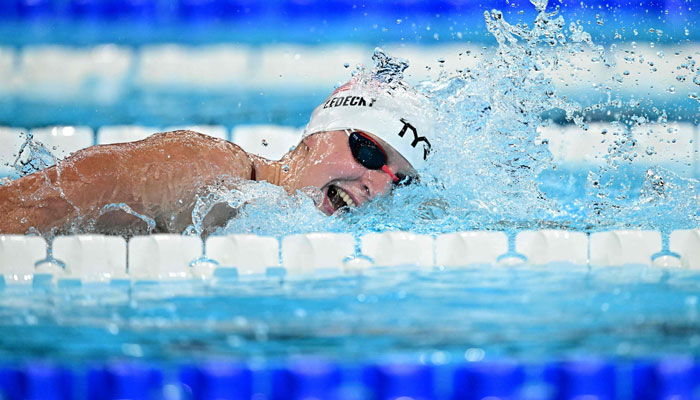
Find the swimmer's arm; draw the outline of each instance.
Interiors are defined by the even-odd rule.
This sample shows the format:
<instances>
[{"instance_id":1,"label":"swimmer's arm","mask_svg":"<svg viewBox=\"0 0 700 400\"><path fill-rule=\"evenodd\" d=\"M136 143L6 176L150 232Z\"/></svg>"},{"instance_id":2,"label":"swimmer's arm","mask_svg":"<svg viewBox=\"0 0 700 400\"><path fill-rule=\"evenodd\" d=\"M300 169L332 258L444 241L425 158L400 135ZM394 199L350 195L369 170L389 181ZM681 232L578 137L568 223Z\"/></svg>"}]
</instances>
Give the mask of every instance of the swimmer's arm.
<instances>
[{"instance_id":1,"label":"swimmer's arm","mask_svg":"<svg viewBox=\"0 0 700 400\"><path fill-rule=\"evenodd\" d=\"M198 190L208 185L216 184L232 179L249 179L252 171L251 159L241 148L229 142L189 131L160 133L138 142L96 146L78 151L55 166L0 186L0 233L25 233L33 229L42 233L70 231L71 222L88 224L97 220L103 207L108 204L125 204L135 212L157 220L162 230L179 230L190 223L191 208ZM114 229L140 222L131 215L121 212L107 216Z\"/></svg>"}]
</instances>

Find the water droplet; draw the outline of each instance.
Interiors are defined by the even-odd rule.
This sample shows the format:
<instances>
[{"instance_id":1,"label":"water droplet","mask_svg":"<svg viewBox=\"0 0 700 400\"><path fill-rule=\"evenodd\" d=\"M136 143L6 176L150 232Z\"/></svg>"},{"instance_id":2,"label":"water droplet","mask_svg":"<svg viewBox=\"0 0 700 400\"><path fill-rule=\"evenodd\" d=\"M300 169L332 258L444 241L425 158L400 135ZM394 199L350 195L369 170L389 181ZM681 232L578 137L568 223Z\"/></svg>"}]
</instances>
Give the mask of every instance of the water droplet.
<instances>
[{"instance_id":1,"label":"water droplet","mask_svg":"<svg viewBox=\"0 0 700 400\"><path fill-rule=\"evenodd\" d=\"M671 85L673 86L669 86L666 91L673 94L676 90L675 86Z\"/></svg>"},{"instance_id":2,"label":"water droplet","mask_svg":"<svg viewBox=\"0 0 700 400\"><path fill-rule=\"evenodd\" d=\"M265 147L267 147L269 144L266 139L262 139L261 142L261 144Z\"/></svg>"},{"instance_id":3,"label":"water droplet","mask_svg":"<svg viewBox=\"0 0 700 400\"><path fill-rule=\"evenodd\" d=\"M289 172L290 168L289 166L285 164L285 165L282 166L282 171L286 173L287 172Z\"/></svg>"},{"instance_id":4,"label":"water droplet","mask_svg":"<svg viewBox=\"0 0 700 400\"><path fill-rule=\"evenodd\" d=\"M402 20L403 19L397 19L396 22L397 24L401 24Z\"/></svg>"},{"instance_id":5,"label":"water droplet","mask_svg":"<svg viewBox=\"0 0 700 400\"><path fill-rule=\"evenodd\" d=\"M349 68L350 66L350 64L346 62L346 63L343 64L345 68Z\"/></svg>"}]
</instances>

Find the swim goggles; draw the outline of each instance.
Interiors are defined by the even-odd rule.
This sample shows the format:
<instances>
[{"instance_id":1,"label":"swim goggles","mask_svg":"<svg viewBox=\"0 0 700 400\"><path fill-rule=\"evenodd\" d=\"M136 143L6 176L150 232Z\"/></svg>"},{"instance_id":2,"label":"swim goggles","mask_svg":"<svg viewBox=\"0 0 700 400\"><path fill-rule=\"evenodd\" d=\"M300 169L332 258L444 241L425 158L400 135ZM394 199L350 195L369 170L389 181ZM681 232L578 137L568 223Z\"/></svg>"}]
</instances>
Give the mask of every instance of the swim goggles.
<instances>
[{"instance_id":1,"label":"swim goggles","mask_svg":"<svg viewBox=\"0 0 700 400\"><path fill-rule=\"evenodd\" d=\"M409 185L414 178L400 173L394 174L387 165L388 158L386 152L379 143L368 135L362 132L349 129L344 129L349 138L349 146L352 154L355 160L364 167L371 170L378 170L380 169L389 175L395 185Z\"/></svg>"}]
</instances>

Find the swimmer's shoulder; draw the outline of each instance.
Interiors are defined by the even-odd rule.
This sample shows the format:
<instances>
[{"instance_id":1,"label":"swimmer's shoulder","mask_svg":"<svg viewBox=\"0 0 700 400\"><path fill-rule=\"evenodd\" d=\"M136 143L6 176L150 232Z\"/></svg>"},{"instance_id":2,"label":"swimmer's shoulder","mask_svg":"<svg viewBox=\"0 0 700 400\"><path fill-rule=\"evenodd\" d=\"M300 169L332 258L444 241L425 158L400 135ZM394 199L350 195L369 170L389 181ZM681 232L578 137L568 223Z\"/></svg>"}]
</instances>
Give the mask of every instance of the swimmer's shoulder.
<instances>
[{"instance_id":1,"label":"swimmer's shoulder","mask_svg":"<svg viewBox=\"0 0 700 400\"><path fill-rule=\"evenodd\" d=\"M239 146L227 140L188 130L155 133L142 140L111 145L95 146L93 152L107 153L111 156L118 157L126 156L125 158L136 164L154 163L164 163L178 165L191 171L196 171L207 175L218 174L247 179L252 175L253 167L253 161L249 154Z\"/></svg>"},{"instance_id":2,"label":"swimmer's shoulder","mask_svg":"<svg viewBox=\"0 0 700 400\"><path fill-rule=\"evenodd\" d=\"M174 131L156 133L147 138L153 141L177 142L186 145L204 146L205 148L218 147L234 152L238 152L247 153L238 145L227 140L190 130L178 130Z\"/></svg>"},{"instance_id":3,"label":"swimmer's shoulder","mask_svg":"<svg viewBox=\"0 0 700 400\"><path fill-rule=\"evenodd\" d=\"M162 135L170 140L180 141L194 152L199 154L211 162L215 162L219 165L229 170L239 171L242 177L247 177L251 176L253 165L253 161L250 155L242 148L236 144L224 139L189 130L180 130L156 134Z\"/></svg>"}]
</instances>

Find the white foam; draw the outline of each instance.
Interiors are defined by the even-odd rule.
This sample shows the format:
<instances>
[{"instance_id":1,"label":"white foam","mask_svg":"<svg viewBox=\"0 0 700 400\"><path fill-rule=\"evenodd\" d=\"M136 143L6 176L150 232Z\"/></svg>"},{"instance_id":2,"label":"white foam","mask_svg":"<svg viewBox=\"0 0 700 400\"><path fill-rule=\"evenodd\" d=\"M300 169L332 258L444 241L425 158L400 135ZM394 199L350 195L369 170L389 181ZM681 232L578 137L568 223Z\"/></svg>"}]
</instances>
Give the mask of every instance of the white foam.
<instances>
[{"instance_id":1,"label":"white foam","mask_svg":"<svg viewBox=\"0 0 700 400\"><path fill-rule=\"evenodd\" d=\"M268 267L279 267L279 243L276 238L253 235L241 235L215 236L210 236L206 242L206 256L211 259L215 260L222 267L233 267L237 268L239 274L264 274Z\"/></svg>"},{"instance_id":2,"label":"white foam","mask_svg":"<svg viewBox=\"0 0 700 400\"><path fill-rule=\"evenodd\" d=\"M386 266L417 265L421 267L432 267L434 263L433 237L426 235L416 234L408 232L384 232L382 233L372 233L362 236L361 241L361 248L363 254L373 259L375 266Z\"/></svg>"},{"instance_id":3,"label":"white foam","mask_svg":"<svg viewBox=\"0 0 700 400\"><path fill-rule=\"evenodd\" d=\"M355 240L352 235L348 234L324 233L311 233L309 234L304 234L285 236L282 240L282 264L291 274L300 273L310 273L319 269L334 269L339 270L343 268L345 259L352 255L355 250Z\"/></svg>"},{"instance_id":4,"label":"white foam","mask_svg":"<svg viewBox=\"0 0 700 400\"><path fill-rule=\"evenodd\" d=\"M93 129L82 126L52 126L54 127L38 128L30 130L35 139L42 143L58 158L64 158L76 151L93 145L94 139Z\"/></svg>"},{"instance_id":5,"label":"white foam","mask_svg":"<svg viewBox=\"0 0 700 400\"><path fill-rule=\"evenodd\" d=\"M138 141L146 138L152 134L161 131L157 128L133 125L117 125L113 126L104 126L100 128L97 133L97 144L108 144Z\"/></svg>"},{"instance_id":6,"label":"white foam","mask_svg":"<svg viewBox=\"0 0 700 400\"><path fill-rule=\"evenodd\" d=\"M544 265L556 262L565 262L578 265L588 265L588 237L585 233L561 230L540 230L538 231L524 231L517 234L515 243L517 252L526 256L528 264L537 265Z\"/></svg>"},{"instance_id":7,"label":"white foam","mask_svg":"<svg viewBox=\"0 0 700 400\"><path fill-rule=\"evenodd\" d=\"M459 267L478 264L496 263L499 257L507 252L508 248L508 239L506 234L502 232L478 231L473 231L469 232L458 232L438 235L435 239L435 265L442 266Z\"/></svg>"},{"instance_id":8,"label":"white foam","mask_svg":"<svg viewBox=\"0 0 700 400\"><path fill-rule=\"evenodd\" d=\"M193 274L190 265L202 255L202 242L198 237L173 234L156 234L145 236L137 236L130 239L128 244L129 248L128 257L128 273L132 279L150 279L167 280L192 278Z\"/></svg>"},{"instance_id":9,"label":"white foam","mask_svg":"<svg viewBox=\"0 0 700 400\"><path fill-rule=\"evenodd\" d=\"M271 160L279 160L294 146L298 144L301 138L303 129L274 125L240 125L233 128L231 140L246 151Z\"/></svg>"},{"instance_id":10,"label":"white foam","mask_svg":"<svg viewBox=\"0 0 700 400\"><path fill-rule=\"evenodd\" d=\"M0 235L0 272L4 277L6 284L31 284L35 273L35 263L46 258L47 245L43 238L34 236L14 235Z\"/></svg>"},{"instance_id":11,"label":"white foam","mask_svg":"<svg viewBox=\"0 0 700 400\"><path fill-rule=\"evenodd\" d=\"M661 233L657 231L631 230L619 230L616 231L591 233L590 238L590 247L589 251L590 259L590 264L596 266L620 266L626 264L652 265L652 255L661 251L662 245Z\"/></svg>"},{"instance_id":12,"label":"white foam","mask_svg":"<svg viewBox=\"0 0 700 400\"><path fill-rule=\"evenodd\" d=\"M94 235L73 235L69 236L57 236L52 242L53 258L64 263L66 276L80 279L85 282L106 281L113 279L125 279L127 270L127 246L124 238L116 236Z\"/></svg>"},{"instance_id":13,"label":"white foam","mask_svg":"<svg viewBox=\"0 0 700 400\"><path fill-rule=\"evenodd\" d=\"M700 230L677 230L670 233L669 244L669 249L673 252L678 253L680 256L681 265L687 268L700 269Z\"/></svg>"}]
</instances>

